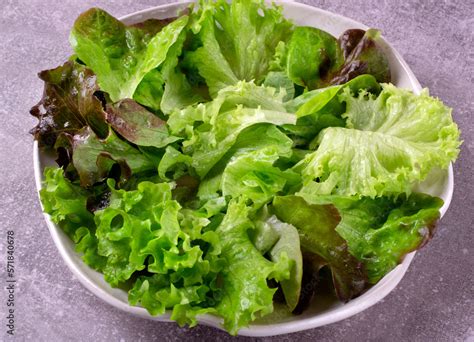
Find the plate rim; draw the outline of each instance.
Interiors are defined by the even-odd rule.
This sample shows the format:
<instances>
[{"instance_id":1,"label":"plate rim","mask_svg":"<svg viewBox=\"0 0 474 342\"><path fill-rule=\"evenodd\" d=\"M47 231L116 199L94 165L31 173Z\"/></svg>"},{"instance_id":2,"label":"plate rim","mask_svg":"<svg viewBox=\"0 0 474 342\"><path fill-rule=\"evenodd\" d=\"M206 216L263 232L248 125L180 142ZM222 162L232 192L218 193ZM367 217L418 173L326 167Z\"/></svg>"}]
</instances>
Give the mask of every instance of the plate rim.
<instances>
[{"instance_id":1,"label":"plate rim","mask_svg":"<svg viewBox=\"0 0 474 342\"><path fill-rule=\"evenodd\" d=\"M359 313L376 304L393 291L405 274L417 251L405 255L404 261L382 278L376 285L360 296L339 307L333 311L319 314L299 320L270 324L250 325L238 331L238 335L257 337L273 336L311 329L337 322ZM40 152L36 139L33 144L33 161L36 189L43 215L53 240L63 260L71 271L83 286L97 297L114 307L137 316L157 321L171 322L169 310L164 315L152 316L142 307L132 306L120 300L99 286L83 273L83 268L90 269L82 260L77 265L72 253L79 254L73 250L71 254L62 241L65 235L60 228L52 222L49 215L45 212L38 193L42 188L42 174L43 168L40 161ZM367 26L357 21L339 14L316 7L292 1L275 1L277 5L298 7L303 10L315 11L337 19L352 23L356 26L367 29ZM122 22L136 17L159 11L166 11L174 8L185 7L195 2L191 1L181 1L155 6L128 14L119 18ZM414 74L400 54L387 40L383 39L398 61L413 86L412 91L419 92L422 88ZM447 172L447 190L444 204L440 210L440 219L444 216L452 199L454 184L452 163L450 163ZM198 316L199 323L226 331L221 325L222 319L215 316L206 314Z\"/></svg>"}]
</instances>

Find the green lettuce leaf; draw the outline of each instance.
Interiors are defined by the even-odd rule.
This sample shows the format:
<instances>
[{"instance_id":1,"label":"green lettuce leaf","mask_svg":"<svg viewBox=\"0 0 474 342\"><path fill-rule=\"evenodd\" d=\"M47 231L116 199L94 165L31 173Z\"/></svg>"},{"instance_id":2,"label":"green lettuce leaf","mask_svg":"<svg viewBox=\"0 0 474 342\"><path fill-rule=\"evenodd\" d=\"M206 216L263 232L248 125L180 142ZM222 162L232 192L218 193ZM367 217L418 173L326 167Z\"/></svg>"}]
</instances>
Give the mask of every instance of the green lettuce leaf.
<instances>
[{"instance_id":1,"label":"green lettuce leaf","mask_svg":"<svg viewBox=\"0 0 474 342\"><path fill-rule=\"evenodd\" d=\"M179 59L182 53L187 36L186 35L187 32L183 30L175 43L170 49L168 55L161 68L161 72L165 83L163 97L160 104L160 108L166 115L177 109L181 109L193 104L204 101L204 99L208 97L200 88L192 85L188 80L185 73L181 69L179 65Z\"/></svg>"},{"instance_id":2,"label":"green lettuce leaf","mask_svg":"<svg viewBox=\"0 0 474 342\"><path fill-rule=\"evenodd\" d=\"M102 90L108 93L114 102L125 98L132 98L138 85L149 71L159 66L166 58L169 49L175 43L188 21L188 16L183 16L167 25L154 35L145 30L135 27L128 27L101 9L92 8L79 16L74 25L70 35L70 43L78 57L97 75L98 82Z\"/></svg>"},{"instance_id":3,"label":"green lettuce leaf","mask_svg":"<svg viewBox=\"0 0 474 342\"><path fill-rule=\"evenodd\" d=\"M215 97L220 89L236 84L239 80L249 81L254 80L258 85L262 82L268 71L270 61L273 57L277 44L281 41L285 41L290 36L293 25L282 16L281 8L275 7L267 8L262 0L240 0L229 2L222 0L218 0L213 2L209 1L202 2L199 10L191 16L191 27L203 46L187 54L188 63L196 66L201 76L205 79L210 91L211 96Z\"/></svg>"},{"instance_id":4,"label":"green lettuce leaf","mask_svg":"<svg viewBox=\"0 0 474 342\"><path fill-rule=\"evenodd\" d=\"M337 209L332 205L327 205L311 204L307 202L300 196L291 196L275 197L273 204L273 209L277 217L282 221L292 225L298 230L302 251L304 253L308 253L315 254L324 260L331 270L334 285L337 295L341 300L346 301L361 294L367 288L367 275L362 263L350 254L347 242L339 235L336 229L341 219Z\"/></svg>"},{"instance_id":5,"label":"green lettuce leaf","mask_svg":"<svg viewBox=\"0 0 474 342\"><path fill-rule=\"evenodd\" d=\"M436 99L429 96L426 89L418 96L407 90L400 89L388 84L383 84L383 90L378 97L367 94L360 94L356 99L347 88L340 96L346 103L346 113L342 116L347 119L347 128L330 127L321 132L317 139L318 149L309 155L296 166L294 170L301 170L304 180L304 186L300 193L322 194L356 195L373 197L388 194L410 193L413 182L422 181L434 167L446 168L458 155L459 131L451 116L451 110Z\"/></svg>"},{"instance_id":6,"label":"green lettuce leaf","mask_svg":"<svg viewBox=\"0 0 474 342\"><path fill-rule=\"evenodd\" d=\"M270 71L267 75L263 83L263 86L276 88L279 91L285 91L285 96L283 97L283 101L288 101L294 98L295 92L295 87L293 83L284 72Z\"/></svg>"},{"instance_id":7,"label":"green lettuce leaf","mask_svg":"<svg viewBox=\"0 0 474 342\"><path fill-rule=\"evenodd\" d=\"M144 76L142 80L137 87L136 91L133 95L133 99L139 103L155 111L159 111L164 92L165 81L162 74L159 69L152 69Z\"/></svg>"},{"instance_id":8,"label":"green lettuce leaf","mask_svg":"<svg viewBox=\"0 0 474 342\"><path fill-rule=\"evenodd\" d=\"M277 147L271 146L255 151L248 152L232 159L227 165L222 174L222 195L236 198L243 195L251 201L254 209L257 209L270 201L277 194L281 192L285 189L296 185L300 182L300 178L298 174L290 170L283 171L273 165L279 157ZM286 154L292 153L290 149Z\"/></svg>"},{"instance_id":9,"label":"green lettuce leaf","mask_svg":"<svg viewBox=\"0 0 474 342\"><path fill-rule=\"evenodd\" d=\"M224 326L231 334L235 334L239 328L246 326L259 315L263 316L273 311L273 296L276 290L268 286L267 279L275 279L279 281L289 278L290 268L290 263L287 256L283 257L276 263L265 259L255 247L249 238L248 231L254 227L248 218L250 208L246 206L244 198L232 200L229 204L226 216L216 231L222 243L222 257L226 263L221 272L222 282L222 296L216 307L218 314L224 318Z\"/></svg>"},{"instance_id":10,"label":"green lettuce leaf","mask_svg":"<svg viewBox=\"0 0 474 342\"><path fill-rule=\"evenodd\" d=\"M175 43L170 47L165 60L159 67L148 72L138 86L134 95L134 99L138 102L151 108L156 111L160 110L167 115L176 109L181 109L185 107L203 101L206 97L206 91L202 91L200 87L192 85L187 78L186 71L182 70L181 63L179 63L187 36L187 30L182 30Z\"/></svg>"},{"instance_id":11,"label":"green lettuce leaf","mask_svg":"<svg viewBox=\"0 0 474 342\"><path fill-rule=\"evenodd\" d=\"M287 55L285 59L286 64L284 67L290 79L295 83L306 88L311 89L319 88L322 84L321 79L334 70L336 70L343 64L343 56L337 40L333 36L326 32L312 27L304 27L300 26L295 29L287 46Z\"/></svg>"},{"instance_id":12,"label":"green lettuce leaf","mask_svg":"<svg viewBox=\"0 0 474 342\"><path fill-rule=\"evenodd\" d=\"M355 197L304 195L306 200L313 204L324 205L332 204L336 207L343 219L335 229L347 242L350 253L363 263L367 271L370 282L374 284L401 262L406 254L420 248L428 242L434 233L435 225L440 216L439 210L443 204L442 199L419 193L413 193L409 196L400 196L395 199L384 197L373 199L366 197L359 199Z\"/></svg>"},{"instance_id":13,"label":"green lettuce leaf","mask_svg":"<svg viewBox=\"0 0 474 342\"><path fill-rule=\"evenodd\" d=\"M270 215L265 206L255 222L255 230L250 233L252 241L256 248L263 254L268 254L273 262L278 262L282 258L288 257L291 264L289 279L281 280L280 282L289 311L292 312L297 306L300 296L303 273L303 262L302 253L300 248L299 237L297 229L291 225L280 221L274 215Z\"/></svg>"},{"instance_id":14,"label":"green lettuce leaf","mask_svg":"<svg viewBox=\"0 0 474 342\"><path fill-rule=\"evenodd\" d=\"M197 324L196 316L206 313L216 313L215 306L222 294L218 281L218 275L224 264L221 256L221 244L218 235L210 226L226 205L225 200L221 199L206 202L197 210L179 208L176 201L171 200L170 185L166 183L152 185L140 182L138 193L122 193L122 207L127 213L122 215L140 218L146 222L151 222L151 232L153 236L144 248L138 249L144 245L145 241L139 246L131 240L125 239L107 242L114 250L120 248L119 244L126 246L130 253L129 264L133 260L141 261L144 255L148 255L148 274L139 276L129 292L130 304L135 305L139 303L153 315L164 314L166 309L172 309L171 317L181 325L186 324L193 326ZM144 196L149 191L156 197ZM123 274L124 267L116 265ZM138 254L134 250L138 251L139 260L134 257Z\"/></svg>"},{"instance_id":15,"label":"green lettuce leaf","mask_svg":"<svg viewBox=\"0 0 474 342\"><path fill-rule=\"evenodd\" d=\"M51 70L45 70L39 73L39 77L45 82L43 96L40 102L32 108L30 112L33 116L37 117L39 121L38 125L30 131L38 141L40 146L54 147L59 134L63 133L74 134L82 128L86 126L90 126L98 136L104 137L107 133L108 128L105 122L105 115L100 100L93 94L100 89L96 82L96 75L89 69L80 64L72 61L68 61L63 65Z\"/></svg>"},{"instance_id":16,"label":"green lettuce leaf","mask_svg":"<svg viewBox=\"0 0 474 342\"><path fill-rule=\"evenodd\" d=\"M281 94L276 94L275 88L268 88L245 82L240 82L236 85L223 89L213 101L193 107L188 107L180 111L173 112L170 116L168 121L171 131L174 135L188 137L183 143L183 153L193 156L192 165L198 175L203 178L209 171L225 154L233 145L242 131L246 128L259 123L271 123L277 125L295 123L295 114L287 113L283 105Z\"/></svg>"},{"instance_id":17,"label":"green lettuce leaf","mask_svg":"<svg viewBox=\"0 0 474 342\"><path fill-rule=\"evenodd\" d=\"M291 149L293 141L289 138L275 126L270 124L257 124L244 129L239 135L236 141L233 145L208 173L205 178L201 181L198 192L199 198L204 199L219 197L219 193L222 194L222 176L225 169L230 161L244 154L270 147L277 149L278 156L283 157L290 157Z\"/></svg>"},{"instance_id":18,"label":"green lettuce leaf","mask_svg":"<svg viewBox=\"0 0 474 342\"><path fill-rule=\"evenodd\" d=\"M351 93L358 95L362 89L363 90L376 94L380 94L381 88L374 77L370 75L361 75L342 85L323 88L308 92L286 104L286 107L291 111L296 110L296 115L299 118L309 115L313 115L323 113L332 114L336 116L339 114L343 114L344 107L342 105L343 101L340 100L337 95L341 94L344 89L350 89Z\"/></svg>"},{"instance_id":19,"label":"green lettuce leaf","mask_svg":"<svg viewBox=\"0 0 474 342\"><path fill-rule=\"evenodd\" d=\"M188 228L180 225L180 211L181 207L178 202L172 199L172 185L168 183L153 183L145 181L138 184L136 191L114 190L114 183L109 181L109 186L111 190L110 205L106 208L95 213L99 253L108 259L103 271L106 280L114 286L129 279L134 272L144 270L153 273L174 275L183 278L186 274L185 269L200 268L192 271L189 279L184 279L184 287L196 277L202 280L205 273L203 267L209 269L209 262L203 259L203 251L198 243L194 245L192 237L206 241L215 234L211 232L206 235L201 233L202 226ZM214 238L210 240L215 243L218 241Z\"/></svg>"},{"instance_id":20,"label":"green lettuce leaf","mask_svg":"<svg viewBox=\"0 0 474 342\"><path fill-rule=\"evenodd\" d=\"M373 76L369 75L361 75L348 82L343 85L317 89L305 93L286 103L285 106L289 112L295 112L298 118L296 125L283 125L285 130L301 139L300 145L303 144L307 145L321 130L327 127L343 127L346 125L345 120L342 116L345 110L345 104L338 96L347 88L356 94L363 90L376 94L380 93L381 88Z\"/></svg>"},{"instance_id":21,"label":"green lettuce leaf","mask_svg":"<svg viewBox=\"0 0 474 342\"><path fill-rule=\"evenodd\" d=\"M64 177L64 173L62 169L49 167L44 170L43 188L40 191L40 196L44 211L50 215L51 220L59 226L76 244L76 251L82 254L82 258L87 265L97 270L102 270L105 265L105 258L98 254L98 242L95 236L96 226L94 222L94 216L87 208L88 199L94 195L89 191L84 189L79 186L72 183Z\"/></svg>"}]
</instances>

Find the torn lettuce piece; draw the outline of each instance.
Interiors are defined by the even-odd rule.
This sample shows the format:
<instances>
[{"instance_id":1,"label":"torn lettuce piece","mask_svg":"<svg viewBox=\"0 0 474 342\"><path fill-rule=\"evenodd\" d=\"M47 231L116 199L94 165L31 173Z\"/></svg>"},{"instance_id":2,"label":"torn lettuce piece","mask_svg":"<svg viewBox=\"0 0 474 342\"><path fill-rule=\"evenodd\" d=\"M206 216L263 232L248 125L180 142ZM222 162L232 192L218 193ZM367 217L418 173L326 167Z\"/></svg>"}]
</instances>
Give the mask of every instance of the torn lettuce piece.
<instances>
[{"instance_id":1,"label":"torn lettuce piece","mask_svg":"<svg viewBox=\"0 0 474 342\"><path fill-rule=\"evenodd\" d=\"M44 92L41 101L31 109L30 113L34 116L38 118L39 122L30 132L38 142L40 146L53 147L59 135L62 133L74 134L84 127L89 126L93 129L95 133L102 137L106 136L108 129L105 119L105 115L100 100L93 94L100 89L96 82L96 75L88 68L74 61L69 61L64 64L54 69L41 71L38 75L40 79L44 81Z\"/></svg>"},{"instance_id":2,"label":"torn lettuce piece","mask_svg":"<svg viewBox=\"0 0 474 342\"><path fill-rule=\"evenodd\" d=\"M191 168L192 160L192 156L185 155L172 146L168 146L165 151L165 153L162 158L159 164L158 169L158 173L161 178L166 180L173 179L175 180L184 175ZM172 175L169 173L172 172Z\"/></svg>"},{"instance_id":3,"label":"torn lettuce piece","mask_svg":"<svg viewBox=\"0 0 474 342\"><path fill-rule=\"evenodd\" d=\"M148 72L138 86L134 94L134 99L138 102L156 111L160 110L163 114L168 114L177 109L181 109L187 106L203 101L208 98L205 91L198 86L190 83L185 71L182 70L182 63L179 63L181 58L188 31L182 30L175 43L170 47L166 58L162 64L156 68Z\"/></svg>"},{"instance_id":4,"label":"torn lettuce piece","mask_svg":"<svg viewBox=\"0 0 474 342\"><path fill-rule=\"evenodd\" d=\"M380 94L381 88L374 77L370 75L362 75L342 85L329 87L315 90L304 94L290 102L286 104L287 108L295 110L298 118L313 114L324 112L336 116L343 114L344 109L343 102L338 96L345 89L350 89L351 93L356 96L363 90L376 94Z\"/></svg>"},{"instance_id":5,"label":"torn lettuce piece","mask_svg":"<svg viewBox=\"0 0 474 342\"><path fill-rule=\"evenodd\" d=\"M287 113L283 105L281 94L276 94L276 89L257 86L253 83L240 82L236 85L223 89L213 101L193 107L188 107L180 111L173 112L170 116L168 123L172 133L177 136L183 136L187 138L183 143L183 152L192 156L192 165L198 175L203 178L209 171L225 154L233 145L242 131L246 128L259 123L271 123L275 125L281 125L295 122L295 114Z\"/></svg>"},{"instance_id":6,"label":"torn lettuce piece","mask_svg":"<svg viewBox=\"0 0 474 342\"><path fill-rule=\"evenodd\" d=\"M347 301L361 294L368 287L367 275L366 271L362 263L349 253L348 244L338 233L336 229L341 219L338 211L332 204L310 204L301 197L292 195L290 196L275 197L273 204L273 209L278 219L292 225L297 229L299 234L302 252L315 254L324 260L331 270L333 282L338 297L343 301Z\"/></svg>"},{"instance_id":7,"label":"torn lettuce piece","mask_svg":"<svg viewBox=\"0 0 474 342\"><path fill-rule=\"evenodd\" d=\"M254 80L256 84L260 84L263 80L268 71L270 61L273 57L277 44L281 41L286 41L291 33L293 25L284 18L279 7L266 7L264 1L239 0L229 3L223 0L202 2L199 10L191 16L192 29L203 46L187 54L188 63L196 66L200 74L205 80L209 88L211 96L215 97L220 90L230 85L234 85L240 80L250 81Z\"/></svg>"},{"instance_id":8,"label":"torn lettuce piece","mask_svg":"<svg viewBox=\"0 0 474 342\"><path fill-rule=\"evenodd\" d=\"M193 104L204 101L208 96L197 86L192 85L188 80L186 75L181 69L179 63L179 59L182 53L186 38L187 31L183 30L175 43L169 50L168 55L161 68L161 72L163 76L164 84L164 91L160 106L161 111L166 114L170 114L172 111L181 109Z\"/></svg>"},{"instance_id":9,"label":"torn lettuce piece","mask_svg":"<svg viewBox=\"0 0 474 342\"><path fill-rule=\"evenodd\" d=\"M259 316L263 316L273 311L273 296L276 290L275 288L270 288L267 283L268 278L279 281L290 278L290 263L287 255L283 255L276 263L264 258L251 242L247 231L253 228L253 224L248 217L250 208L245 205L245 198L241 197L240 199L232 199L228 206L227 213L222 222L216 230L222 245L222 254L225 264L221 272L222 289L222 297L216 305L217 312L224 320L223 326L232 334L236 334L239 328L247 326L252 321Z\"/></svg>"},{"instance_id":10,"label":"torn lettuce piece","mask_svg":"<svg viewBox=\"0 0 474 342\"><path fill-rule=\"evenodd\" d=\"M339 96L346 104L346 111L343 116L347 121L347 128L329 127L320 133L316 142L318 146L316 151L306 156L294 169L301 172L305 183L300 193L315 194L329 194L367 196L371 197L404 193L410 194L413 183L422 181L433 167L447 168L451 160L455 160L459 152L459 131L451 116L451 109L445 106L437 99L429 96L427 90L417 95L389 84L383 84L383 90L378 97L368 94L360 94L356 99L348 88Z\"/></svg>"},{"instance_id":11,"label":"torn lettuce piece","mask_svg":"<svg viewBox=\"0 0 474 342\"><path fill-rule=\"evenodd\" d=\"M408 197L403 195L396 198L380 197L373 199L366 197L359 199L355 197L304 195L304 197L309 203L321 205L335 205L341 216L341 221L335 229L348 244L350 253L363 263L367 272L370 283L375 284L385 275L402 262L405 255L420 248L430 240L434 233L436 223L440 216L439 210L443 204L442 199L419 193L413 193Z\"/></svg>"},{"instance_id":12,"label":"torn lettuce piece","mask_svg":"<svg viewBox=\"0 0 474 342\"><path fill-rule=\"evenodd\" d=\"M70 35L70 43L76 54L97 76L101 89L109 94L111 99L115 101L126 98L132 98L137 87L147 73L161 64L165 61L168 51L175 42L186 25L188 20L188 16L183 16L165 26L157 33L153 35L146 31L136 27L128 27L101 9L92 8L79 16L74 25Z\"/></svg>"}]
</instances>

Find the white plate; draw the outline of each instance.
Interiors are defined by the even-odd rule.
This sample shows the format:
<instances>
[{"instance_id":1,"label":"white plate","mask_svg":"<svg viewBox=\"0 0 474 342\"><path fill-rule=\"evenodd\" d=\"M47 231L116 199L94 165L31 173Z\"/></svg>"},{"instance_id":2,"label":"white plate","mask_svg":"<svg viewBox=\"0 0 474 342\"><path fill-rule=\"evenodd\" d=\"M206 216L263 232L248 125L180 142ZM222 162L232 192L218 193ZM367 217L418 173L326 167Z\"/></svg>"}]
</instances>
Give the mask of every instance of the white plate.
<instances>
[{"instance_id":1,"label":"white plate","mask_svg":"<svg viewBox=\"0 0 474 342\"><path fill-rule=\"evenodd\" d=\"M302 314L297 316L285 316L276 314L270 319L252 325L239 331L239 335L252 336L269 336L283 334L314 328L336 322L356 314L377 303L395 288L406 272L415 254L415 251L406 256L405 260L364 294L346 304L319 299L310 308ZM91 269L83 263L80 257L74 250L74 244L50 219L49 215L45 214L45 219L53 239L64 260L74 274L87 289L106 302L122 310L142 317L159 321L170 321L169 314L153 317L143 308L128 305L127 294L124 290L111 288L104 280L102 274ZM345 29L356 28L367 29L367 26L348 18L316 8L295 2L280 2L284 9L284 15L299 25L313 26L324 30L338 37ZM445 202L441 210L441 216L445 213L450 203L453 190L453 174L451 164L447 171L434 171L424 183L419 186L420 190L442 198ZM392 76L392 81L395 85L419 92L421 88L419 83L399 53L384 41L383 47L389 59ZM121 18L128 25L152 18L164 18L175 16L178 9L185 7L190 3L182 2L152 8L131 14ZM53 158L39 151L36 140L33 147L36 185L39 192L41 185L43 168L48 165L54 165ZM210 315L199 316L199 323L223 329L220 325L220 319Z\"/></svg>"}]
</instances>

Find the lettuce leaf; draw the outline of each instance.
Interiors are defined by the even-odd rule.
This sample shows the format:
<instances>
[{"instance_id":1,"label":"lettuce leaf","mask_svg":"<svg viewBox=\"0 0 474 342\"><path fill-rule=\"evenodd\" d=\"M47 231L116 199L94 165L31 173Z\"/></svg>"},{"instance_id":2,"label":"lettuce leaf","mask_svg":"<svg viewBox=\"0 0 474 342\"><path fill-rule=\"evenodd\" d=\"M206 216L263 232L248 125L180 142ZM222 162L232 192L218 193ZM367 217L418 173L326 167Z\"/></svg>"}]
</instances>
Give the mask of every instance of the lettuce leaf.
<instances>
[{"instance_id":1,"label":"lettuce leaf","mask_svg":"<svg viewBox=\"0 0 474 342\"><path fill-rule=\"evenodd\" d=\"M44 169L44 176L43 187L40 191L40 196L44 211L50 215L51 220L59 226L76 244L76 251L82 254L82 258L86 264L95 269L101 271L105 265L105 258L98 254L98 242L95 236L96 227L94 221L94 216L87 208L88 199L94 194L89 191L84 189L79 186L72 183L64 177L64 173L62 169L49 167Z\"/></svg>"},{"instance_id":2,"label":"lettuce leaf","mask_svg":"<svg viewBox=\"0 0 474 342\"><path fill-rule=\"evenodd\" d=\"M119 164L121 171L120 177L124 181L133 174L155 169L157 166L153 160L149 158L139 150L121 139L111 129L106 139L100 139L92 130L86 127L72 138L73 149L72 158L74 166L79 176L82 186L89 187L95 183L107 179L114 164Z\"/></svg>"},{"instance_id":3,"label":"lettuce leaf","mask_svg":"<svg viewBox=\"0 0 474 342\"><path fill-rule=\"evenodd\" d=\"M178 137L170 136L165 122L158 117L141 106L131 99L125 99L115 103L107 105L107 121L113 128L119 134L130 142L140 146L151 146L159 148L163 147L178 140Z\"/></svg>"},{"instance_id":4,"label":"lettuce leaf","mask_svg":"<svg viewBox=\"0 0 474 342\"><path fill-rule=\"evenodd\" d=\"M78 57L97 75L98 82L102 90L108 93L114 102L125 98L132 98L138 85L147 73L161 64L166 58L169 49L175 43L188 21L188 17L184 16L179 18L167 25L160 31L154 35L140 28L134 27L128 27L101 9L92 8L79 16L74 25L70 35L70 43Z\"/></svg>"},{"instance_id":5,"label":"lettuce leaf","mask_svg":"<svg viewBox=\"0 0 474 342\"><path fill-rule=\"evenodd\" d=\"M443 204L442 199L419 193L413 193L409 196L400 196L395 199L384 197L373 199L366 197L359 199L355 197L304 195L305 199L310 203L321 205L335 205L342 218L335 230L346 240L351 254L363 263L367 271L370 282L374 284L401 262L406 254L420 248L428 242L434 233L436 223L440 216L439 210Z\"/></svg>"},{"instance_id":6,"label":"lettuce leaf","mask_svg":"<svg viewBox=\"0 0 474 342\"><path fill-rule=\"evenodd\" d=\"M378 97L363 93L355 98L348 88L340 96L346 104L346 113L342 116L347 119L347 128L330 127L321 132L317 139L318 149L309 155L296 166L294 170L301 170L305 182L301 193L352 195L375 197L376 196L405 193L409 194L413 183L424 179L433 167L446 168L458 155L460 142L458 129L451 117L451 110L436 99L429 96L426 89L418 96L407 90L399 89L389 84L383 84L383 90Z\"/></svg>"},{"instance_id":7,"label":"lettuce leaf","mask_svg":"<svg viewBox=\"0 0 474 342\"><path fill-rule=\"evenodd\" d=\"M293 25L282 16L281 8L275 7L267 8L262 0L237 0L230 3L223 0L203 1L199 10L193 14L191 20L193 30L203 46L187 53L188 63L196 66L200 74L205 80L209 88L211 96L215 97L219 90L231 85L235 85L239 80L249 81L254 80L258 85L262 82L268 71L270 61L273 57L277 44L281 41L285 41L291 33Z\"/></svg>"},{"instance_id":8,"label":"lettuce leaf","mask_svg":"<svg viewBox=\"0 0 474 342\"><path fill-rule=\"evenodd\" d=\"M281 192L285 189L297 185L300 181L300 176L296 173L290 170L283 171L273 165L279 158L277 147L270 146L254 151L245 153L233 158L227 165L222 174L222 195L236 198L243 195L251 201L253 209L258 209L262 206L270 201L276 194ZM287 154L292 152L288 150Z\"/></svg>"},{"instance_id":9,"label":"lettuce leaf","mask_svg":"<svg viewBox=\"0 0 474 342\"><path fill-rule=\"evenodd\" d=\"M292 140L289 138L275 126L270 124L257 124L244 129L239 135L236 141L233 145L215 165L201 182L199 187L198 194L199 198L204 199L218 197L222 190L222 179L223 173L230 161L242 155L255 151L271 147L276 149L279 157L291 157L291 148L293 144Z\"/></svg>"},{"instance_id":10,"label":"lettuce leaf","mask_svg":"<svg viewBox=\"0 0 474 342\"><path fill-rule=\"evenodd\" d=\"M366 272L362 263L350 254L347 242L335 231L341 219L337 210L332 204L312 204L307 202L301 197L292 195L290 196L275 197L273 204L273 209L277 217L282 221L292 225L297 229L299 234L302 252L314 254L323 259L331 269L334 286L338 296L342 301L347 301L361 294L366 288L368 284Z\"/></svg>"},{"instance_id":11,"label":"lettuce leaf","mask_svg":"<svg viewBox=\"0 0 474 342\"><path fill-rule=\"evenodd\" d=\"M388 59L383 50L380 41L380 31L374 29L370 29L366 31L355 29L351 29L344 32L339 38L339 43L345 59L344 63L339 69L328 74L325 81L329 84L343 84L360 75L365 74L369 74L374 76L378 82L391 82L391 74Z\"/></svg>"},{"instance_id":12,"label":"lettuce leaf","mask_svg":"<svg viewBox=\"0 0 474 342\"><path fill-rule=\"evenodd\" d=\"M204 101L208 97L204 91L198 87L191 84L188 79L186 72L182 70L182 63L179 64L188 33L186 29L181 31L175 43L170 47L166 58L160 66L148 72L138 86L134 95L134 99L138 102L151 108L156 111L161 110L163 113L168 114L177 109L181 109L189 105Z\"/></svg>"},{"instance_id":13,"label":"lettuce leaf","mask_svg":"<svg viewBox=\"0 0 474 342\"><path fill-rule=\"evenodd\" d=\"M255 230L250 233L252 241L256 248L264 255L268 253L271 260L277 262L282 258L288 257L291 264L289 279L281 280L280 284L284 294L288 309L291 313L295 309L299 301L303 274L303 259L299 241L298 230L293 226L277 219L275 215L270 215L266 207L264 207L255 221Z\"/></svg>"},{"instance_id":14,"label":"lettuce leaf","mask_svg":"<svg viewBox=\"0 0 474 342\"><path fill-rule=\"evenodd\" d=\"M295 125L283 125L284 129L290 133L298 137L300 140L299 144L307 145L310 141L314 139L321 130L327 127L343 127L346 125L345 120L342 116L345 110L345 104L339 97L343 90L348 88L355 94L359 94L360 90L364 90L376 94L380 93L381 88L374 77L370 75L361 75L342 85L316 89L305 93L285 103L285 106L289 112L295 112L298 118Z\"/></svg>"},{"instance_id":15,"label":"lettuce leaf","mask_svg":"<svg viewBox=\"0 0 474 342\"><path fill-rule=\"evenodd\" d=\"M193 237L205 241L217 243L215 238L208 240L213 236L213 232L201 234L202 225L197 227L180 225L180 211L181 207L178 202L172 199L172 183L153 183L145 181L138 184L136 191L114 190L114 183L109 180L109 186L112 192L109 207L95 213L99 253L107 257L107 262L103 272L107 281L115 286L129 279L134 272L146 269L148 272L160 274L175 274L175 277L186 277L185 269L190 269L190 279L184 279L185 286L195 278L202 279L205 274L203 267L209 268L209 261L203 260L203 251L199 245L192 243ZM192 271L194 266L200 269ZM217 245L213 248L219 249Z\"/></svg>"},{"instance_id":16,"label":"lettuce leaf","mask_svg":"<svg viewBox=\"0 0 474 342\"><path fill-rule=\"evenodd\" d=\"M342 52L337 41L333 36L326 32L312 27L304 27L300 26L295 29L288 43L285 68L289 77L293 82L310 90L321 87L322 83L321 80L328 73L339 68L343 62Z\"/></svg>"},{"instance_id":17,"label":"lettuce leaf","mask_svg":"<svg viewBox=\"0 0 474 342\"><path fill-rule=\"evenodd\" d=\"M38 125L30 131L38 141L40 146L54 147L59 134L63 133L74 134L84 127L89 126L100 136L104 137L107 133L108 128L105 122L105 115L100 100L93 94L100 89L96 82L96 76L91 70L82 65L72 61L69 61L64 64L54 69L41 71L38 76L45 82L43 96L40 102L32 108L30 112L33 116L37 117L39 121Z\"/></svg>"},{"instance_id":18,"label":"lettuce leaf","mask_svg":"<svg viewBox=\"0 0 474 342\"><path fill-rule=\"evenodd\" d=\"M183 143L183 153L193 156L192 165L198 175L203 178L216 163L220 160L236 141L239 134L246 128L259 123L271 123L277 125L295 123L295 114L287 113L283 105L281 94L276 94L276 89L257 86L253 83L240 82L236 85L223 89L213 101L192 107L188 107L180 111L173 112L170 116L168 122L172 134L188 138Z\"/></svg>"},{"instance_id":19,"label":"lettuce leaf","mask_svg":"<svg viewBox=\"0 0 474 342\"><path fill-rule=\"evenodd\" d=\"M245 198L241 197L240 199L233 199L229 204L226 216L222 222L216 230L222 244L222 258L226 261L221 273L222 279L222 296L216 307L218 314L223 317L224 321L223 325L231 334L235 334L239 328L246 326L259 315L263 316L273 311L273 296L276 290L269 287L266 279L284 280L289 278L290 268L290 263L287 256L275 263L264 258L251 242L247 231L254 227L248 217L250 208L245 205Z\"/></svg>"}]
</instances>

